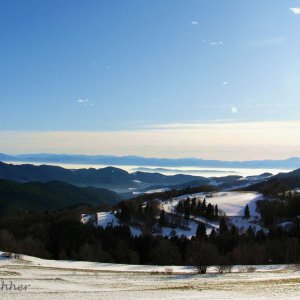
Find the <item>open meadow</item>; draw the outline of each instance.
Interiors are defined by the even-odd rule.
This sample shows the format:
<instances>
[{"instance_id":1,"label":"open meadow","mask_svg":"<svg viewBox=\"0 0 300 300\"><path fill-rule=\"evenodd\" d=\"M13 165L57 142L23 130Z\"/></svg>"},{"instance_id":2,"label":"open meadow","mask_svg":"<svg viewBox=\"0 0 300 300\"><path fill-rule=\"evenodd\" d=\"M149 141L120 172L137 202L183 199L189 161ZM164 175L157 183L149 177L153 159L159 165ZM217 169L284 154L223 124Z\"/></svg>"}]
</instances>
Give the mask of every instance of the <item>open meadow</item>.
<instances>
[{"instance_id":1,"label":"open meadow","mask_svg":"<svg viewBox=\"0 0 300 300\"><path fill-rule=\"evenodd\" d=\"M1 299L78 299L82 298L87 299L272 299L300 299L300 270L294 266L278 265L249 267L245 266L234 266L231 273L219 274L216 268L210 267L206 275L195 274L193 267L176 267L123 265L65 261L53 261L40 259L27 256L23 256L19 259L1 259L0 264L0 289Z\"/></svg>"}]
</instances>

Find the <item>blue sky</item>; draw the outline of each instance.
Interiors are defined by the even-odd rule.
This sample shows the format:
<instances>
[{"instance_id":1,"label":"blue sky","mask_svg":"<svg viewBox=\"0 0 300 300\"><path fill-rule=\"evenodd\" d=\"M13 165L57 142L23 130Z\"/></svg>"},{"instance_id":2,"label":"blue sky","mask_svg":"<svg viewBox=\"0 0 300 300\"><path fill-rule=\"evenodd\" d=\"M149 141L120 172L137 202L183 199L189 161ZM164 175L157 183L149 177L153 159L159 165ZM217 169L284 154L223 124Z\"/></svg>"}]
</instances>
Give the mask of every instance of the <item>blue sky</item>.
<instances>
[{"instance_id":1,"label":"blue sky","mask_svg":"<svg viewBox=\"0 0 300 300\"><path fill-rule=\"evenodd\" d=\"M0 86L1 90L0 137L7 137L7 133L11 132L9 140L2 139L0 150L13 153L46 151L88 153L89 149L83 147L71 148L67 145L43 148L30 144L30 134L35 132L46 133L61 133L92 132L97 133L146 131L143 151L129 149L127 154L139 154L147 156L168 156L168 145L164 145L164 151L151 148L147 143L147 131L173 129L170 134L180 139L179 131L190 125L213 124L233 124L270 122L267 124L288 124L299 120L300 101L300 9L300 1L258 0L245 1L235 0L190 0L112 1L44 0L28 1L2 0L0 4ZM99 154L119 154L116 148L127 147L121 143L103 152L101 143L93 152ZM298 155L294 150L273 154L277 157ZM22 144L16 142L19 132L29 134ZM199 152L198 145L188 156L209 156ZM228 131L230 143L244 133L233 135ZM221 152L209 158L231 158ZM176 152L175 156L182 157L187 156L185 149ZM191 140L199 137L194 130ZM285 134L291 137L293 133L286 129ZM251 157L245 152L243 158ZM297 146L290 142L291 149ZM169 147L177 145L170 142ZM276 134L268 130L269 135ZM258 127L254 126L254 134Z\"/></svg>"}]
</instances>

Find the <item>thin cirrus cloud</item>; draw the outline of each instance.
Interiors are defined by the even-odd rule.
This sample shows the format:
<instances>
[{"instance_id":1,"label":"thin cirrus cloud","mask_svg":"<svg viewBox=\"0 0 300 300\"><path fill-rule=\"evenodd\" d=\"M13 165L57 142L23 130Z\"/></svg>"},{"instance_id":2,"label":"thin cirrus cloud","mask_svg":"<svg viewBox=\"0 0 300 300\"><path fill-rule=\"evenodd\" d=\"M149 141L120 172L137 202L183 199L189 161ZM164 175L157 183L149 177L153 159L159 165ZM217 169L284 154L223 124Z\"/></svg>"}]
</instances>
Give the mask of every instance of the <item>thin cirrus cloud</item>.
<instances>
[{"instance_id":1,"label":"thin cirrus cloud","mask_svg":"<svg viewBox=\"0 0 300 300\"><path fill-rule=\"evenodd\" d=\"M195 26L198 25L198 21L191 21L191 23L190 24Z\"/></svg>"},{"instance_id":2,"label":"thin cirrus cloud","mask_svg":"<svg viewBox=\"0 0 300 300\"><path fill-rule=\"evenodd\" d=\"M237 107L238 106L233 106L229 104L207 104L201 105L201 108L205 108L224 109L231 109L234 107L236 107L238 111L238 108L238 107L242 108L261 108L270 107L268 108L275 107L291 107L292 105L291 103L287 103L275 102L273 103L255 103L241 104Z\"/></svg>"},{"instance_id":3,"label":"thin cirrus cloud","mask_svg":"<svg viewBox=\"0 0 300 300\"><path fill-rule=\"evenodd\" d=\"M294 8L290 8L290 9L294 14L299 15L300 13L300 7L292 7Z\"/></svg>"},{"instance_id":4,"label":"thin cirrus cloud","mask_svg":"<svg viewBox=\"0 0 300 300\"><path fill-rule=\"evenodd\" d=\"M223 45L223 41L212 41L208 44L211 46L222 46Z\"/></svg>"},{"instance_id":5,"label":"thin cirrus cloud","mask_svg":"<svg viewBox=\"0 0 300 300\"><path fill-rule=\"evenodd\" d=\"M246 42L242 44L242 47L251 48L261 48L273 46L284 44L286 40L286 38L282 37L269 37L271 38L266 38L249 41Z\"/></svg>"},{"instance_id":6,"label":"thin cirrus cloud","mask_svg":"<svg viewBox=\"0 0 300 300\"><path fill-rule=\"evenodd\" d=\"M92 101L87 98L79 98L78 100L77 98L77 103L83 106L93 106L93 105Z\"/></svg>"}]
</instances>

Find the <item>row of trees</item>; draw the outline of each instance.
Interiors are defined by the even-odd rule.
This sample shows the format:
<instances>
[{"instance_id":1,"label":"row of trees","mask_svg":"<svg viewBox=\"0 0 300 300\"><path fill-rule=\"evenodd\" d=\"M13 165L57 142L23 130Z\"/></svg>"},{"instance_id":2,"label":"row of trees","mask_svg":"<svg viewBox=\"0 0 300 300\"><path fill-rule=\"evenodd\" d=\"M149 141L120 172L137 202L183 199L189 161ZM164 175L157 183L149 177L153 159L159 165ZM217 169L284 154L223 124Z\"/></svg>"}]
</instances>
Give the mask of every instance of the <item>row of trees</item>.
<instances>
[{"instance_id":1,"label":"row of trees","mask_svg":"<svg viewBox=\"0 0 300 300\"><path fill-rule=\"evenodd\" d=\"M294 196L290 195L282 199L272 200L274 201L262 200L257 202L257 205L261 214L262 220L265 226L271 226L283 220L288 219L290 220L299 218L300 214L300 196L296 195Z\"/></svg>"},{"instance_id":2,"label":"row of trees","mask_svg":"<svg viewBox=\"0 0 300 300\"><path fill-rule=\"evenodd\" d=\"M192 214L194 216L204 217L210 220L217 220L219 217L219 210L217 205L213 206L210 202L207 205L205 197L203 201L202 201L195 198L190 199L189 196L187 199L180 201L176 207L176 211L179 213L184 214L184 218L188 220Z\"/></svg>"},{"instance_id":3,"label":"row of trees","mask_svg":"<svg viewBox=\"0 0 300 300\"><path fill-rule=\"evenodd\" d=\"M197 265L204 273L208 265L258 264L279 263L300 263L300 227L298 223L293 230L287 232L279 228L274 228L267 234L263 231L255 232L251 227L244 233L240 235L235 225L229 229L225 218L220 218L220 231L212 230L208 236L205 224L199 224L196 236L191 239L174 235L169 238L157 237L147 234L137 237L132 236L128 227L124 226L101 228L97 228L91 225L83 225L78 220L78 216L74 217L67 212L51 212L47 214L27 215L0 220L0 250L26 254L45 258L58 259L85 260L89 261L123 263L171 265Z\"/></svg>"},{"instance_id":4,"label":"row of trees","mask_svg":"<svg viewBox=\"0 0 300 300\"><path fill-rule=\"evenodd\" d=\"M116 216L124 223L141 225L142 224L146 224L151 227L156 221L157 216L158 217L160 210L159 205L160 207L159 201L154 199L152 200L148 200L144 206L144 203L139 203L139 204L134 201L122 201L119 205L118 211Z\"/></svg>"}]
</instances>

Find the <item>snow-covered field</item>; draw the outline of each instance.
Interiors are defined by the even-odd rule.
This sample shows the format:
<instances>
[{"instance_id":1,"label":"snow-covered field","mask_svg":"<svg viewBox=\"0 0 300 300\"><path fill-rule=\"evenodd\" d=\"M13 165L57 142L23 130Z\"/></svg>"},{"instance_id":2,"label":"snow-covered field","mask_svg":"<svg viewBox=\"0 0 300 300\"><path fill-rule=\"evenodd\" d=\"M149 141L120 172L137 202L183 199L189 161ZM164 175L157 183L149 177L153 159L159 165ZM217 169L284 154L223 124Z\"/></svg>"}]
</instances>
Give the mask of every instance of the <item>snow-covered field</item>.
<instances>
[{"instance_id":1,"label":"snow-covered field","mask_svg":"<svg viewBox=\"0 0 300 300\"><path fill-rule=\"evenodd\" d=\"M210 203L214 205L218 205L219 209L225 212L227 216L243 216L245 207L248 203L249 207L251 216L257 216L259 215L256 210L256 201L263 199L263 195L256 192L219 192L215 193L201 193L186 195L175 198L172 202L166 201L164 208L167 212L175 208L173 207L178 205L179 200L183 200L187 198L194 198L202 200L206 198L207 203Z\"/></svg>"},{"instance_id":2,"label":"snow-covered field","mask_svg":"<svg viewBox=\"0 0 300 300\"><path fill-rule=\"evenodd\" d=\"M181 196L173 199L172 201L170 200L162 202L161 208L170 213L175 211L175 209L178 204L180 200L185 200L188 196L190 199L195 198L202 201L205 198L207 202L214 205L218 204L219 209L226 213L228 217L229 224L234 225L242 230L246 230L250 226L257 231L263 229L259 224L260 215L257 210L256 201L263 199L263 195L255 192L218 192L216 193L200 193ZM199 217L190 217L196 221L200 221L204 223L208 226L208 235L212 227L218 228L218 222L209 221ZM244 214L244 208L248 204L251 216L248 220L243 218Z\"/></svg>"},{"instance_id":3,"label":"snow-covered field","mask_svg":"<svg viewBox=\"0 0 300 300\"><path fill-rule=\"evenodd\" d=\"M185 195L164 201L160 202L160 209L164 209L168 213L172 214L176 213L176 207L181 200L185 200L187 197L202 201L206 199L207 203L210 203L214 205L218 205L219 209L226 213L229 224L233 224L242 231L247 229L250 226L257 231L263 228L259 224L260 215L256 210L256 201L264 198L263 195L255 192L219 192L217 193L201 193ZM188 229L163 227L161 233L163 236L169 236L174 233L178 236L184 235L189 238L195 235L199 222L205 223L207 228L207 234L210 234L212 228L218 229L218 221L210 221L200 217L191 216L188 226ZM98 226L106 227L110 225L113 226L121 225L121 222L115 216L113 212L99 212L97 215L97 222ZM130 226L131 233L136 236L141 235L141 230L137 227ZM247 203L249 206L251 218L249 219L244 219L244 210ZM82 222L85 223L89 220L90 216L88 215L82 215Z\"/></svg>"},{"instance_id":4,"label":"snow-covered field","mask_svg":"<svg viewBox=\"0 0 300 300\"><path fill-rule=\"evenodd\" d=\"M265 266L257 266L255 272L247 273L245 267L234 267L232 273L224 274L217 274L214 267L209 268L209 273L205 275L195 275L192 267L173 267L106 264L86 262L58 261L45 260L27 256L22 256L20 260L10 259L0 259L0 266L0 299L28 299L32 300L49 299L107 299L111 300L118 299L251 299L300 299L300 271L290 266L283 265ZM11 281L16 286L30 285L26 291L12 291L1 288L5 284L11 285Z\"/></svg>"}]
</instances>

